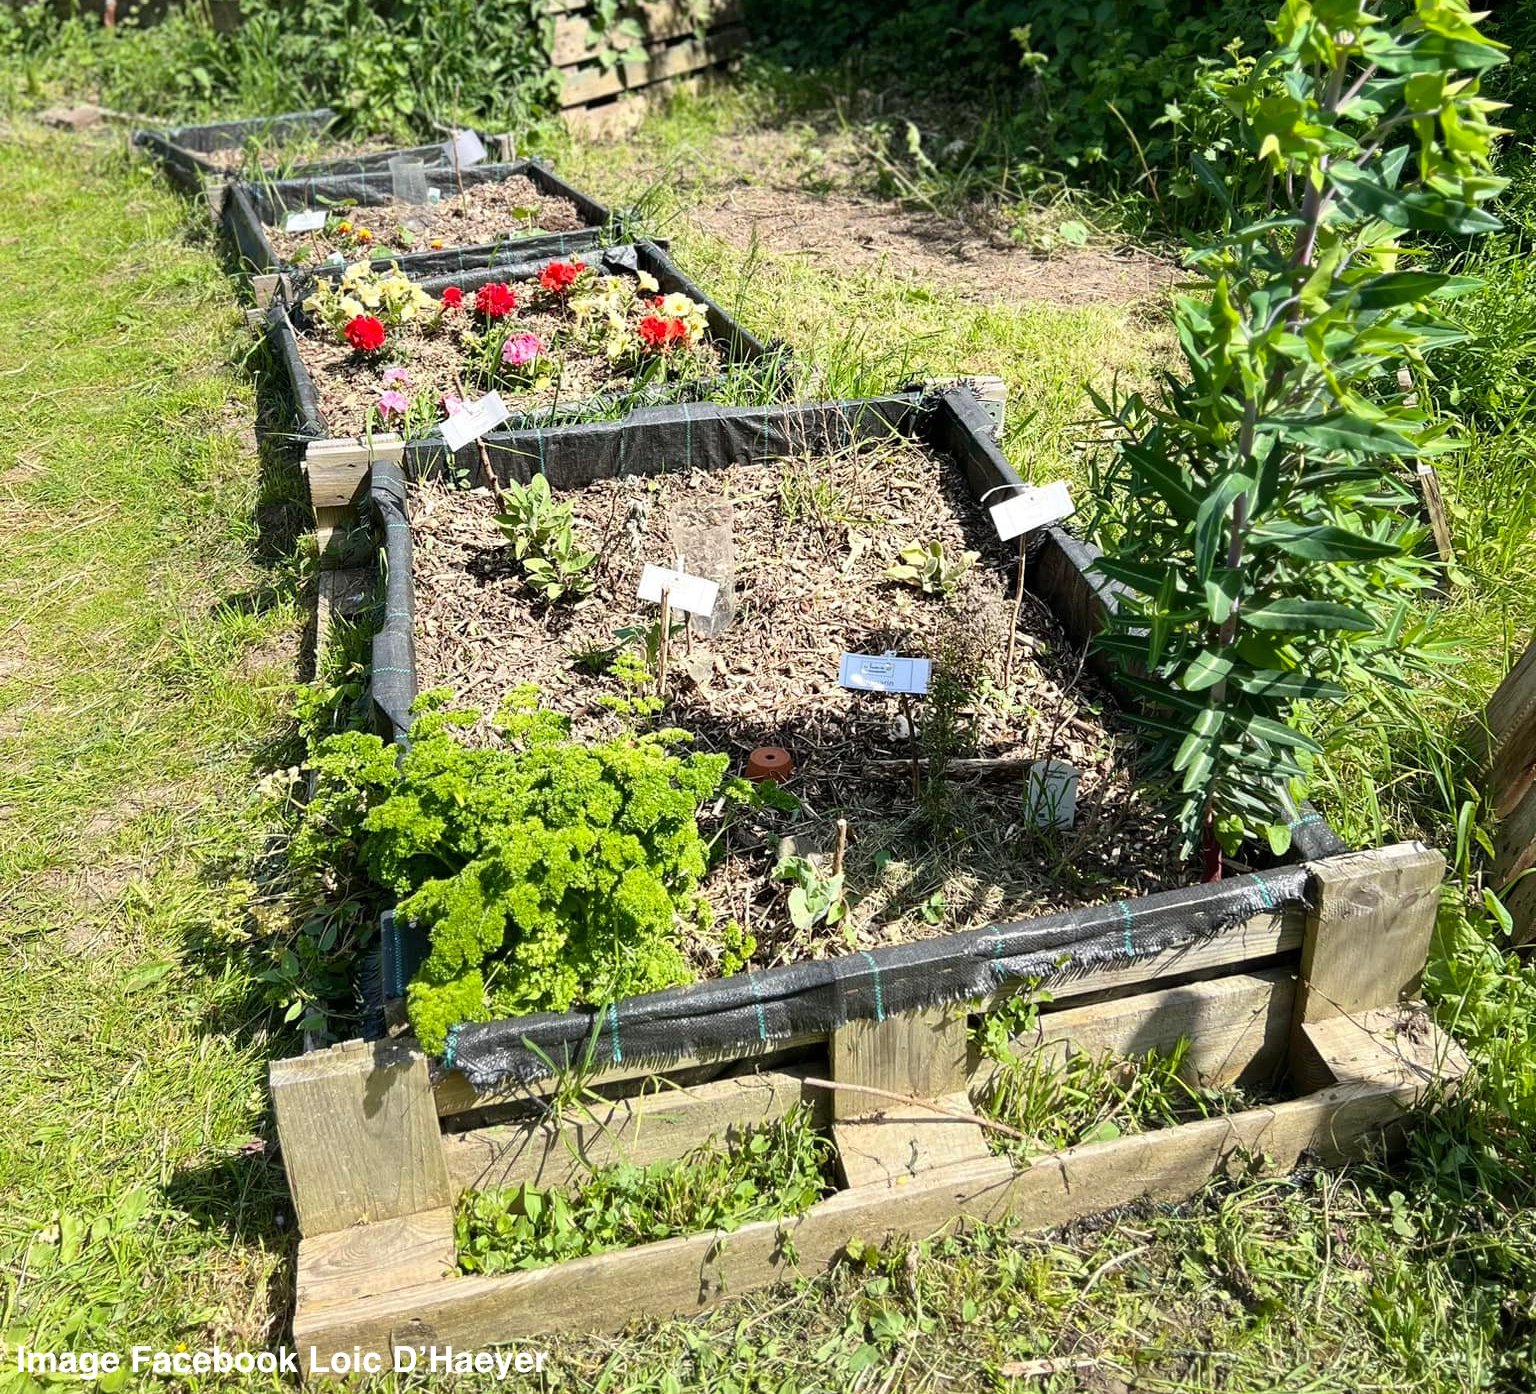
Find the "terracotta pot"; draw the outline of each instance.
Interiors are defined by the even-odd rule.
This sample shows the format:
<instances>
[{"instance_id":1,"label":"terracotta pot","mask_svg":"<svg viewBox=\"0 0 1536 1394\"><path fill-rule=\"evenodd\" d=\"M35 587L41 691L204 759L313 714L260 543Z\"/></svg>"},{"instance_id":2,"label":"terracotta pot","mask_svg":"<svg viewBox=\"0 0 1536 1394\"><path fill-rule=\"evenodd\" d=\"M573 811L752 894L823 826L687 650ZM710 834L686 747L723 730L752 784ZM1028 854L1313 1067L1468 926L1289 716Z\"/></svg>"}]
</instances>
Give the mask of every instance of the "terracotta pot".
<instances>
[{"instance_id":1,"label":"terracotta pot","mask_svg":"<svg viewBox=\"0 0 1536 1394\"><path fill-rule=\"evenodd\" d=\"M766 746L754 749L748 757L745 773L748 779L754 781L770 780L777 782L787 779L793 773L793 763L787 751L779 747Z\"/></svg>"}]
</instances>

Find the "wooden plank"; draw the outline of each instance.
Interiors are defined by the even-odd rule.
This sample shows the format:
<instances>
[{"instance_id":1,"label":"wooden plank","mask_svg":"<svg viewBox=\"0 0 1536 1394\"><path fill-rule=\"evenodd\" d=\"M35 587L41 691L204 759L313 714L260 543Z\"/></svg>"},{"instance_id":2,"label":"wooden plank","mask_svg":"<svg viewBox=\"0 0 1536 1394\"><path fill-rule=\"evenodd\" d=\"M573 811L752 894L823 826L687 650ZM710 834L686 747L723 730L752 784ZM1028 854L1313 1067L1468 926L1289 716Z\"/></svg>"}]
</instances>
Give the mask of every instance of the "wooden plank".
<instances>
[{"instance_id":1,"label":"wooden plank","mask_svg":"<svg viewBox=\"0 0 1536 1394\"><path fill-rule=\"evenodd\" d=\"M252 276L252 290L257 307L266 310L280 294L285 299L289 298L290 284L284 275L277 273L262 273Z\"/></svg>"},{"instance_id":2,"label":"wooden plank","mask_svg":"<svg viewBox=\"0 0 1536 1394\"><path fill-rule=\"evenodd\" d=\"M990 1152L985 1131L978 1123L914 1105L888 1103L879 1115L834 1122L832 1133L838 1156L839 1171L847 1187L904 1184L912 1178L937 1169L989 1158ZM958 1093L936 1101L960 1112L971 1112L969 1095Z\"/></svg>"},{"instance_id":3,"label":"wooden plank","mask_svg":"<svg viewBox=\"0 0 1536 1394\"><path fill-rule=\"evenodd\" d=\"M723 1073L760 1057L772 1057L826 1044L825 1033L809 1033L753 1046L683 1055L663 1066L651 1062L596 1069L582 1079L585 1087L592 1089L667 1078L692 1071L715 1068ZM559 1081L544 1080L528 1085L511 1085L477 1094L457 1071L444 1074L434 1085L435 1106L440 1117L544 1098L558 1089Z\"/></svg>"},{"instance_id":4,"label":"wooden plank","mask_svg":"<svg viewBox=\"0 0 1536 1394\"><path fill-rule=\"evenodd\" d=\"M1313 905L1302 950L1301 981L1296 1004L1298 1025L1393 1005L1414 991L1421 977L1438 908L1445 865L1444 856L1415 842L1377 850L1346 854L1309 864Z\"/></svg>"},{"instance_id":5,"label":"wooden plank","mask_svg":"<svg viewBox=\"0 0 1536 1394\"><path fill-rule=\"evenodd\" d=\"M299 1246L296 1285L299 1306L341 1302L439 1281L454 1271L456 1259L452 1208L444 1207L303 1238Z\"/></svg>"},{"instance_id":6,"label":"wooden plank","mask_svg":"<svg viewBox=\"0 0 1536 1394\"><path fill-rule=\"evenodd\" d=\"M405 445L403 438L392 432L365 438L348 438L311 441L306 447L303 467L308 486L311 505L318 511L324 508L351 508L360 502L369 478L372 462L376 460L398 464L403 460Z\"/></svg>"},{"instance_id":7,"label":"wooden plank","mask_svg":"<svg viewBox=\"0 0 1536 1394\"><path fill-rule=\"evenodd\" d=\"M619 18L635 18L643 32L642 44L650 44L696 34L699 30L725 26L741 21L743 14L741 0L717 0L694 9L676 0L644 0L638 4L626 6ZM592 28L587 12L569 12L556 20L554 41L550 59L556 67L567 67L591 60L604 45L603 37Z\"/></svg>"},{"instance_id":8,"label":"wooden plank","mask_svg":"<svg viewBox=\"0 0 1536 1394\"><path fill-rule=\"evenodd\" d=\"M1445 568L1450 568L1454 563L1454 551L1447 510L1444 501L1438 474L1434 466L1426 461L1420 461L1415 469L1425 513L1429 522L1438 557Z\"/></svg>"},{"instance_id":9,"label":"wooden plank","mask_svg":"<svg viewBox=\"0 0 1536 1394\"><path fill-rule=\"evenodd\" d=\"M1437 1085L1452 1086L1467 1074L1471 1063L1458 1042L1435 1026L1427 1008L1419 1004L1370 1011L1357 1017L1338 1017L1302 1025L1301 1035L1307 1049L1298 1051L1292 1072L1299 1086L1322 1088L1347 1084L1385 1084L1397 1089L1426 1092Z\"/></svg>"},{"instance_id":10,"label":"wooden plank","mask_svg":"<svg viewBox=\"0 0 1536 1394\"><path fill-rule=\"evenodd\" d=\"M854 1236L877 1245L899 1237L926 1238L967 1217L998 1223L1012 1216L1025 1228L1050 1228L1145 1197L1164 1203L1188 1199L1214 1175L1266 1165L1287 1172L1308 1152L1329 1163L1358 1155L1400 1117L1411 1092L1371 1083L1340 1086L1301 1100L1053 1154L1018 1172L1003 1159L989 1158L931 1171L889 1186L871 1185L841 1192L800 1216L752 1224L727 1235L701 1234L501 1277L464 1277L321 1307L301 1306L294 1318L294 1342L315 1347L322 1360L331 1351L384 1350L395 1344L473 1347L555 1333L620 1329L635 1319L695 1314L719 1300L770 1284L793 1271L815 1273L836 1258Z\"/></svg>"},{"instance_id":11,"label":"wooden plank","mask_svg":"<svg viewBox=\"0 0 1536 1394\"><path fill-rule=\"evenodd\" d=\"M1484 760L1486 767L1485 785L1494 814L1504 818L1519 805L1536 780L1536 643L1531 643L1489 700L1485 713Z\"/></svg>"},{"instance_id":12,"label":"wooden plank","mask_svg":"<svg viewBox=\"0 0 1536 1394\"><path fill-rule=\"evenodd\" d=\"M802 1089L803 1071L764 1071L686 1088L660 1086L617 1101L593 1099L562 1125L545 1121L495 1126L442 1138L445 1161L455 1191L470 1187L511 1186L527 1181L543 1187L565 1187L602 1165L622 1160L639 1165L675 1158L714 1139L723 1139L744 1127L759 1126L784 1117L803 1100L824 1115L825 1092Z\"/></svg>"},{"instance_id":13,"label":"wooden plank","mask_svg":"<svg viewBox=\"0 0 1536 1394\"><path fill-rule=\"evenodd\" d=\"M1501 819L1493 834L1495 884L1502 887L1536 864L1536 790L1528 790L1517 806Z\"/></svg>"},{"instance_id":14,"label":"wooden plank","mask_svg":"<svg viewBox=\"0 0 1536 1394\"><path fill-rule=\"evenodd\" d=\"M425 1058L420 1051L395 1041L352 1042L296 1057L271 1062L269 1080L284 1166L302 1234L310 1237L369 1221L390 1219L448 1205L452 1200Z\"/></svg>"},{"instance_id":15,"label":"wooden plank","mask_svg":"<svg viewBox=\"0 0 1536 1394\"><path fill-rule=\"evenodd\" d=\"M879 1022L855 1021L832 1032L829 1043L831 1078L836 1084L854 1086L834 1091L830 1112L835 1120L860 1118L888 1110L891 1100L857 1092L858 1085L931 1100L965 1090L969 1071L968 1014L962 1005L902 1014Z\"/></svg>"},{"instance_id":16,"label":"wooden plank","mask_svg":"<svg viewBox=\"0 0 1536 1394\"><path fill-rule=\"evenodd\" d=\"M1076 999L1173 978L1190 978L1230 967L1235 968L1299 950L1305 937L1306 912L1298 906L1279 911L1268 911L1190 945L1169 950L1121 965L1075 970L1041 986L1051 994L1052 1001L1042 1007L1042 1013L1055 1011ZM1016 986L999 992L977 1006L979 1010L1030 989Z\"/></svg>"},{"instance_id":17,"label":"wooden plank","mask_svg":"<svg viewBox=\"0 0 1536 1394\"><path fill-rule=\"evenodd\" d=\"M608 70L596 65L566 70L560 100L561 107L581 106L624 92L638 89L726 61L743 51L746 41L746 30L739 25L710 34L703 40L690 38L656 46L648 50L645 59L618 65Z\"/></svg>"},{"instance_id":18,"label":"wooden plank","mask_svg":"<svg viewBox=\"0 0 1536 1394\"><path fill-rule=\"evenodd\" d=\"M1283 1070L1289 1045L1296 987L1295 969L1279 968L1252 974L1239 974L1061 1011L1042 1013L1035 1031L1013 1038L1021 1054L1046 1049L1064 1058L1072 1054L1136 1058L1154 1050L1166 1054L1183 1037L1191 1042L1185 1066L1195 1082L1208 1087L1235 1083L1251 1086L1273 1082ZM972 1095L985 1091L999 1066L987 1060L971 1076Z\"/></svg>"}]
</instances>

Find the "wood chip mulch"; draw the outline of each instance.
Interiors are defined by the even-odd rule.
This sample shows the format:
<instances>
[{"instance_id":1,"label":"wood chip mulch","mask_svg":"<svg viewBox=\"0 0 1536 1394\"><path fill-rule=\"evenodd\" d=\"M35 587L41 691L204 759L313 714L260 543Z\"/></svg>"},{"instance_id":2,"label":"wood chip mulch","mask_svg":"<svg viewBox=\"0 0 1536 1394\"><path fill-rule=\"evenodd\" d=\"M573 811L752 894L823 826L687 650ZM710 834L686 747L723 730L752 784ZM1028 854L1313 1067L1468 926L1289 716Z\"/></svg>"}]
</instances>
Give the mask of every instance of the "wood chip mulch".
<instances>
[{"instance_id":1,"label":"wood chip mulch","mask_svg":"<svg viewBox=\"0 0 1536 1394\"><path fill-rule=\"evenodd\" d=\"M634 599L643 564L674 565L718 579L733 611L728 626L711 636L694 624L673 640L668 705L661 722L693 732L699 749L727 752L737 773L757 745L783 745L794 758L799 816L763 814L733 825L706 888L720 919L735 917L757 937L756 966L970 928L1184 884L1193 872L1177 858L1173 827L1154 796L1134 783L1131 732L1043 605L1027 595L1021 609L1010 685L1001 689L1017 554L999 542L954 463L924 447L896 442L821 458L599 482L572 494L578 542L601 556L599 589L578 604L546 606L527 590L495 519L492 494L419 485L411 499L417 664L421 688L449 687L463 704L491 714L511 687L534 682L545 705L569 714L581 739L616 735L624 723L597 699L636 691L613 676L594 676L576 659L616 648L615 631L655 624L658 607ZM939 670L970 671L975 700L960 714L974 738L956 754L1018 762L981 776L944 779L940 794L914 798L909 759L925 756L921 733L935 717L932 697L912 704L919 742L912 741L898 698L840 689L837 660L844 651L930 656ZM853 906L845 925L794 931L784 908L785 887L768 875L788 835L801 853L827 850L839 816L849 821L847 884ZM1037 831L1023 817L1022 762L1050 757L1081 770L1075 827ZM884 577L905 544L935 539L950 557L974 549L982 557L946 599ZM700 944L696 956L707 973L712 948Z\"/></svg>"}]
</instances>

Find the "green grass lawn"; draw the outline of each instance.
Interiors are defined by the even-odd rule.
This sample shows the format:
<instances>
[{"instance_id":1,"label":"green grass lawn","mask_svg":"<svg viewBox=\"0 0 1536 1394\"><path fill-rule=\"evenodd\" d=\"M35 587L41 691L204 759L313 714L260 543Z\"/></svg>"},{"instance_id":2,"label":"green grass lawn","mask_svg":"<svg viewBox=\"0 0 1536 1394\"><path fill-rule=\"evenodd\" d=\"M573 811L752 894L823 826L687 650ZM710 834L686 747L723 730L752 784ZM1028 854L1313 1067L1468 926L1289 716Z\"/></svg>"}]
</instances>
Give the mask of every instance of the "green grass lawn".
<instances>
[{"instance_id":1,"label":"green grass lawn","mask_svg":"<svg viewBox=\"0 0 1536 1394\"><path fill-rule=\"evenodd\" d=\"M18 126L0 148L0 412L10 448L0 459L0 1305L0 1340L54 1349L154 1345L265 1347L285 1340L294 1246L264 1087L267 1060L298 1047L259 974L277 964L300 909L278 871L282 822L257 795L263 775L293 758L291 709L310 597L291 461L255 449L256 392L231 282L195 213L119 152ZM732 1302L704 1320L556 1343L548 1383L560 1389L761 1391L856 1390L1526 1390L1536 1378L1536 1228L1529 1129L1536 1116L1535 979L1506 965L1451 893L1432 983L1481 1065L1475 1082L1422 1127L1410 1155L1391 1167L1228 1181L1178 1210L1142 1208L1049 1237L988 1230L886 1254L813 1281ZM752 324L816 353L832 390L891 384L915 327L932 368L1003 372L1015 393L1010 452L1042 477L1073 469L1083 378L1146 373L1162 349L1156 315L1135 308L973 303L937 285L926 296L867 272L829 276L684 231L676 254ZM1530 451L1509 421L1476 426L1498 442L1448 473L1469 574L1447 620L1480 654L1431 692L1430 749L1475 708L1533 614L1526 573ZM1427 758L1396 774L1412 733L1390 723L1335 747L1336 814L1364 784L1379 791L1381 835L1448 834L1461 774L1440 805L1425 796ZM649 159L730 134L689 117L656 124L635 149ZM573 149L575 170L617 194L648 181L643 164Z\"/></svg>"}]
</instances>

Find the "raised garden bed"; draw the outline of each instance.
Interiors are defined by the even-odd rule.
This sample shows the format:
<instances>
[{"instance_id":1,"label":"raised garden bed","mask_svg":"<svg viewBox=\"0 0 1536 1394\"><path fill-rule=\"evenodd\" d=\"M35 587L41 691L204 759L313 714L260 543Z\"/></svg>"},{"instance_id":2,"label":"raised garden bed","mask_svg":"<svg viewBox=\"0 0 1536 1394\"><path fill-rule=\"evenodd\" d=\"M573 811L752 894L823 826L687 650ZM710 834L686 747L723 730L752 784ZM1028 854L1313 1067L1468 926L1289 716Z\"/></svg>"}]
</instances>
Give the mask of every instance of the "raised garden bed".
<instances>
[{"instance_id":1,"label":"raised garden bed","mask_svg":"<svg viewBox=\"0 0 1536 1394\"><path fill-rule=\"evenodd\" d=\"M587 1081L596 1094L586 1108L552 1115L536 1106L494 1114L451 1073L433 1084L426 1060L407 1039L348 1044L272 1066L278 1130L301 1230L294 1339L321 1355L405 1345L475 1346L558 1333L619 1329L630 1321L696 1313L724 1298L790 1277L813 1275L853 1250L928 1237L971 1219L1048 1229L1126 1203L1184 1201L1213 1177L1275 1173L1377 1153L1399 1140L1416 1104L1463 1073L1466 1061L1423 1013L1397 1005L1424 960L1444 861L1418 846L1329 858L1308 869L1294 903L1248 917L1179 951L1078 972L1062 980L1017 1049L1136 1057L1189 1042L1183 1076L1201 1090L1259 1090L1275 1102L1020 1159L996 1155L978 1124L956 1116L983 1106L996 1067L969 1044L964 1011L910 1015L805 1035L779 1055L617 1067ZM787 1117L804 1108L838 1151L838 1189L801 1212L492 1275L462 1273L453 1222L464 1193L490 1187L578 1188L603 1165L649 1166ZM857 1085L944 1100L944 1112L857 1093Z\"/></svg>"},{"instance_id":2,"label":"raised garden bed","mask_svg":"<svg viewBox=\"0 0 1536 1394\"><path fill-rule=\"evenodd\" d=\"M536 161L525 160L504 164L484 164L457 171L441 165L428 171L425 187L439 196L416 204L398 201L394 178L387 168L346 175L231 184L223 202L222 221L252 279L258 305L266 305L299 274L339 276L348 265L367 261L380 268L393 264L414 278L459 274L508 261L563 256L591 248L620 234L610 211ZM285 230L291 216L325 213L324 226L307 232Z\"/></svg>"},{"instance_id":3,"label":"raised garden bed","mask_svg":"<svg viewBox=\"0 0 1536 1394\"><path fill-rule=\"evenodd\" d=\"M782 360L683 275L665 252L651 242L614 246L576 254L595 276L622 276L639 292L643 275L662 297L681 297L702 307L698 348L666 349L656 364L639 337L639 320L652 307L634 306L634 342L617 362L574 343L563 360L558 358L563 312L544 293L522 287L545 272L551 258L521 260L460 275L431 276L415 283L437 305L447 292L462 295L461 307L443 321L447 332L425 333L409 328L404 337L405 357L362 361L301 304L274 304L267 313L267 328L297 411L297 434L308 442L306 465L311 501L317 512L344 509L362 501L372 457L402 460L411 474L443 470L465 476L481 468L481 450L492 461L522 456L523 444L507 441L516 428L619 416L648 403L697 399L726 389L766 397L780 390ZM414 378L407 386L439 419L447 416L436 399L453 391L456 371L470 397L485 389L475 381L476 364L458 342L463 328L485 326L474 310L479 290L488 285L508 285L522 303L500 323L507 333L536 333L557 351L522 372L493 361L499 389L512 415L507 424L450 453L438 429L417 413L403 423L406 435L380 435L382 421L375 415L370 434L367 412L392 385L383 381L388 367L404 367ZM413 364L410 346L420 339L421 358Z\"/></svg>"},{"instance_id":4,"label":"raised garden bed","mask_svg":"<svg viewBox=\"0 0 1536 1394\"><path fill-rule=\"evenodd\" d=\"M1417 984L1433 927L1444 858L1415 844L1349 854L1315 817L1296 829L1295 853L1315 860L907 942L882 943L617 1001L603 1010L549 1013L459 1028L444 1058L430 1061L408 1034L274 1063L272 1082L280 1139L302 1233L295 1338L324 1352L407 1344L475 1345L696 1311L719 1298L832 1263L852 1244L926 1236L969 1217L1047 1227L1142 1198L1180 1201L1215 1175L1357 1156L1399 1137L1406 1110L1465 1063L1422 1013L1399 1006ZM776 498L775 460L834 460L876 446L894 481L913 475L933 523L966 532L965 495L1019 487L971 394L951 391L935 404L913 396L813 407L655 409L628 420L505 438L484 464L503 488L542 473L560 491L614 490L636 475L684 500L706 489L691 471L712 466L723 484L752 461ZM799 1213L494 1275L458 1273L453 1208L466 1190L506 1186L573 1187L607 1162L648 1166L803 1108L833 1142L839 1189ZM997 1098L997 1064L977 1048L978 1012L1027 1023L1017 1049L1137 1057L1182 1049L1179 1073L1204 1094L1206 1117L1048 1152L994 1146L971 1115ZM384 555L385 617L374 644L374 694L386 729L401 731L418 669L411 524L405 478L397 463L379 462L371 488ZM1092 553L1053 528L1031 546L1028 587L1056 627L1050 642L1079 650L1115 593L1082 569ZM585 1110L545 1110L551 1065L606 1099ZM387 992L402 987L413 966L411 936L389 923L381 975ZM918 444L952 471L953 487L924 481L909 451ZM744 528L737 600L750 600L747 560L774 549ZM488 559L478 566L487 623L497 615L497 571ZM1047 992L1033 1020L1010 1007L1021 989ZM538 664L533 630L506 642ZM1030 651L1031 672L1049 680L1052 655ZM552 684L553 700L579 715L569 687ZM808 553L795 571L813 584L817 559Z\"/></svg>"},{"instance_id":5,"label":"raised garden bed","mask_svg":"<svg viewBox=\"0 0 1536 1394\"><path fill-rule=\"evenodd\" d=\"M405 148L380 138L353 141L333 134L336 112L324 108L267 117L134 131L133 142L159 160L176 183L193 192L202 191L210 180L337 176L387 170L391 158L408 157L431 166L452 165L444 141ZM510 149L510 141L502 137L481 137L483 143L494 155Z\"/></svg>"}]
</instances>

